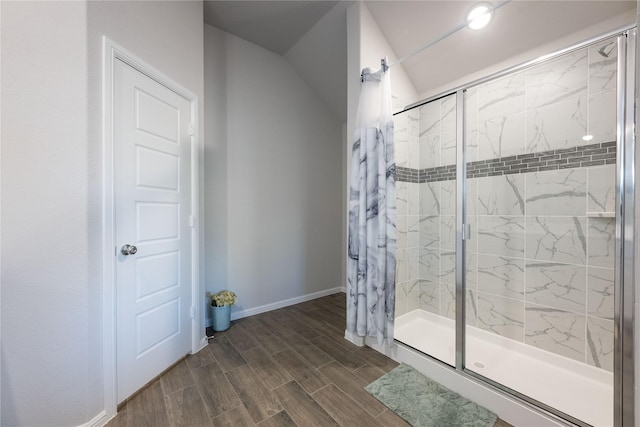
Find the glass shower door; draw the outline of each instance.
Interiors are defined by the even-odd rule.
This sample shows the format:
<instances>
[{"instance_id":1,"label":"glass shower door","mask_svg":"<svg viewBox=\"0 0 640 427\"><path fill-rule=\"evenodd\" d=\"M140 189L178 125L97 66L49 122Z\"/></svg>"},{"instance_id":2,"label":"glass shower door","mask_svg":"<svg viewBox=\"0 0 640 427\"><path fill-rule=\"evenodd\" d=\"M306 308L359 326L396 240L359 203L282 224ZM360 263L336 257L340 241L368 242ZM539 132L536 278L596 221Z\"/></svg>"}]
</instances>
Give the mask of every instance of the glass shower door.
<instances>
[{"instance_id":1,"label":"glass shower door","mask_svg":"<svg viewBox=\"0 0 640 427\"><path fill-rule=\"evenodd\" d=\"M465 368L497 385L567 414L577 422L600 426L613 425L614 279L616 228L616 112L617 40L612 38L467 89L464 94L465 110L467 232L466 253L468 264L466 283L467 292Z\"/></svg>"},{"instance_id":2,"label":"glass shower door","mask_svg":"<svg viewBox=\"0 0 640 427\"><path fill-rule=\"evenodd\" d=\"M397 222L398 228L395 338L399 341L448 364L455 366L456 261L456 164L457 142L456 124L457 112L456 94L452 94L429 102L394 116L396 145L397 183Z\"/></svg>"}]
</instances>

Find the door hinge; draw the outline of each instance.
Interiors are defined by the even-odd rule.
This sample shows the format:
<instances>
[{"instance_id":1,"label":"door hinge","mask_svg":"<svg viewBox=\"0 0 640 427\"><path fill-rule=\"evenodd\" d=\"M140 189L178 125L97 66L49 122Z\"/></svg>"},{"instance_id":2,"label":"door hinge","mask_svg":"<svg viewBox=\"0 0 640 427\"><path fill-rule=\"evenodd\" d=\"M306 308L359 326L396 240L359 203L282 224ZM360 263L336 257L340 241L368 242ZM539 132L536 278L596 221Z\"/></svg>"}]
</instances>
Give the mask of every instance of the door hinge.
<instances>
[{"instance_id":1,"label":"door hinge","mask_svg":"<svg viewBox=\"0 0 640 427\"><path fill-rule=\"evenodd\" d=\"M196 223L195 218L193 215L190 215L189 218L189 226L192 228L194 228Z\"/></svg>"},{"instance_id":2,"label":"door hinge","mask_svg":"<svg viewBox=\"0 0 640 427\"><path fill-rule=\"evenodd\" d=\"M194 134L194 128L193 124L189 124L188 128L189 136L193 136Z\"/></svg>"},{"instance_id":3,"label":"door hinge","mask_svg":"<svg viewBox=\"0 0 640 427\"><path fill-rule=\"evenodd\" d=\"M193 305L190 309L190 315L191 319L195 319L196 315L196 311L194 306Z\"/></svg>"}]
</instances>

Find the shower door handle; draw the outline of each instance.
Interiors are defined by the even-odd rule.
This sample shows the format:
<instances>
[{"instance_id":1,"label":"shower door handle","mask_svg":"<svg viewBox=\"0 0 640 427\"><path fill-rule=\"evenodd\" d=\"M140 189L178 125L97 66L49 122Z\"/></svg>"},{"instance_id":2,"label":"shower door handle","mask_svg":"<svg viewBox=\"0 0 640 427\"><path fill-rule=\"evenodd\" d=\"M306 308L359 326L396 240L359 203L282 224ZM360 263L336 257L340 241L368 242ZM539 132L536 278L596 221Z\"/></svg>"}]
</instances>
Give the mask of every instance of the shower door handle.
<instances>
[{"instance_id":1,"label":"shower door handle","mask_svg":"<svg viewBox=\"0 0 640 427\"><path fill-rule=\"evenodd\" d=\"M471 238L471 224L466 224L465 227L465 236L464 236L466 240L470 240Z\"/></svg>"}]
</instances>

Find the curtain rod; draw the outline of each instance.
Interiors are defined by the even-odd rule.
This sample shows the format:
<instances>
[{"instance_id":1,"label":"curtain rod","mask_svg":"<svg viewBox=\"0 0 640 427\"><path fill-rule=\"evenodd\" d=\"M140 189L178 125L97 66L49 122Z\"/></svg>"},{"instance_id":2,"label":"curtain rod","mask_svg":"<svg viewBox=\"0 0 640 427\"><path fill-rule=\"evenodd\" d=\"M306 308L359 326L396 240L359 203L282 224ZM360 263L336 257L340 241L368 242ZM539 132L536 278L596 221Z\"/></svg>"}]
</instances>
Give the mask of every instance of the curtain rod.
<instances>
[{"instance_id":1,"label":"curtain rod","mask_svg":"<svg viewBox=\"0 0 640 427\"><path fill-rule=\"evenodd\" d=\"M384 69L384 71L389 68L402 63L408 59L428 48L436 44L454 34L468 26L468 22L464 21L453 28L432 40L412 51L394 62L390 63L384 58L382 60L382 66L380 70ZM512 0L503 0L496 5L492 7L492 12L494 12Z\"/></svg>"}]
</instances>

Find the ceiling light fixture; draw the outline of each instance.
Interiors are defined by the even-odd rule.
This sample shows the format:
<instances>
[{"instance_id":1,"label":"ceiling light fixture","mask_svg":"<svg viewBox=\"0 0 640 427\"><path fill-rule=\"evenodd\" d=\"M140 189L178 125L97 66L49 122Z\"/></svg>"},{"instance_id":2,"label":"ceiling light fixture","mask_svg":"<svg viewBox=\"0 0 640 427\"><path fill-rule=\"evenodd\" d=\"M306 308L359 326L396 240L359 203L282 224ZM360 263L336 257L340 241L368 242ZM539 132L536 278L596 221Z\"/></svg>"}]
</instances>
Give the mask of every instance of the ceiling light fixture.
<instances>
[{"instance_id":1,"label":"ceiling light fixture","mask_svg":"<svg viewBox=\"0 0 640 427\"><path fill-rule=\"evenodd\" d=\"M490 22L493 16L493 9L490 4L481 3L474 6L467 15L467 24L469 28L476 30L483 28Z\"/></svg>"}]
</instances>

